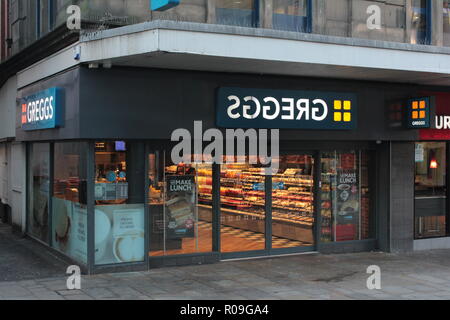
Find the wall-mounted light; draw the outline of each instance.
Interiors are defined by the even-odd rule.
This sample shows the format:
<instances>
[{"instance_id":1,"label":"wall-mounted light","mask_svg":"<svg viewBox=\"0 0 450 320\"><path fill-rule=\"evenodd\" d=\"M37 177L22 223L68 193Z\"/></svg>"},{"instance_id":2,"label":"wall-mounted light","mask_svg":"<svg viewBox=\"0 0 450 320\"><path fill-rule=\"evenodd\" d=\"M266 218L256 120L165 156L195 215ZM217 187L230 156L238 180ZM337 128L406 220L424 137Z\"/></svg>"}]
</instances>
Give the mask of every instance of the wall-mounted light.
<instances>
[{"instance_id":1,"label":"wall-mounted light","mask_svg":"<svg viewBox=\"0 0 450 320\"><path fill-rule=\"evenodd\" d=\"M439 165L437 160L436 157L436 152L433 150L431 150L429 154L430 163L429 164L429 168L432 169L437 169Z\"/></svg>"},{"instance_id":2,"label":"wall-mounted light","mask_svg":"<svg viewBox=\"0 0 450 320\"><path fill-rule=\"evenodd\" d=\"M437 169L438 167L438 163L436 159L431 159L430 164L430 169Z\"/></svg>"}]
</instances>

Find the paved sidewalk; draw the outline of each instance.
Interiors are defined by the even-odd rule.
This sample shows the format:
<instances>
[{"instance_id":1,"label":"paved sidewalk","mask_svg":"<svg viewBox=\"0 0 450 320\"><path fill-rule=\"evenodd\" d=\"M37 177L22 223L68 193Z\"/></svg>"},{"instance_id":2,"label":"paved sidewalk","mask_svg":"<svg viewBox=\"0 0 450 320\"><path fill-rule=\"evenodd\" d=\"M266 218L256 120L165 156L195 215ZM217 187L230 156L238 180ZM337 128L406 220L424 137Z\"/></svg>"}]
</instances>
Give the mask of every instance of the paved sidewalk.
<instances>
[{"instance_id":1,"label":"paved sidewalk","mask_svg":"<svg viewBox=\"0 0 450 320\"><path fill-rule=\"evenodd\" d=\"M4 281L15 281L31 279L44 278L59 276L64 276L67 268L67 264L54 255L49 251L44 249L42 245L28 239L11 233L11 226L0 223L0 285ZM4 294L0 288L0 296Z\"/></svg>"},{"instance_id":2,"label":"paved sidewalk","mask_svg":"<svg viewBox=\"0 0 450 320\"><path fill-rule=\"evenodd\" d=\"M243 261L223 262L219 264L157 269L146 272L84 276L82 280L82 290L70 291L66 290L66 279L61 277L11 282L0 282L0 299L53 299L57 300L124 299L194 299L198 300L217 299L231 300L236 299L346 299L450 299L450 250L440 250L404 255L397 255L381 253L372 253L329 255L316 254ZM382 272L382 290L369 291L366 287L367 276L366 270L369 265L379 265Z\"/></svg>"}]
</instances>

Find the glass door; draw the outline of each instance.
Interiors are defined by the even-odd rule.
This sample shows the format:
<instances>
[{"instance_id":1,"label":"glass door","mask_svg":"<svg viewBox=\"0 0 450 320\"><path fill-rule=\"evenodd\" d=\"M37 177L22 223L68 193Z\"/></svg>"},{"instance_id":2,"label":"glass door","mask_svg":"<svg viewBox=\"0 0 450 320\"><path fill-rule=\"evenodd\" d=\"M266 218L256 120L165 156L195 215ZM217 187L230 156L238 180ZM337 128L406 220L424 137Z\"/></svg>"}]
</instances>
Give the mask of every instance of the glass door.
<instances>
[{"instance_id":1,"label":"glass door","mask_svg":"<svg viewBox=\"0 0 450 320\"><path fill-rule=\"evenodd\" d=\"M369 173L370 153L356 150L350 150L346 151L335 151L322 153L321 160L321 186L320 190L321 238L321 243L351 241L369 239L371 236L370 220L370 199L371 195L369 185Z\"/></svg>"},{"instance_id":2,"label":"glass door","mask_svg":"<svg viewBox=\"0 0 450 320\"><path fill-rule=\"evenodd\" d=\"M315 243L315 234L314 230L315 226L315 183L314 179L315 159L312 154L299 154L295 155L280 156L280 160L279 173L272 177L272 249L308 247L314 247Z\"/></svg>"},{"instance_id":3,"label":"glass door","mask_svg":"<svg viewBox=\"0 0 450 320\"><path fill-rule=\"evenodd\" d=\"M220 181L220 224L221 252L227 257L279 254L312 250L315 248L316 240L315 224L316 220L316 213L315 194L318 184L315 178L315 166L317 162L313 153L300 153L293 155L286 155L279 158L279 172L271 177L266 177L261 166L249 164L248 160L241 163L225 164L221 166Z\"/></svg>"},{"instance_id":4,"label":"glass door","mask_svg":"<svg viewBox=\"0 0 450 320\"><path fill-rule=\"evenodd\" d=\"M266 249L266 214L265 179L263 172L264 168L259 167L248 163L248 160L241 163L226 164L221 166L220 183L220 191L221 205L220 209L221 235L221 252L226 253L241 252L260 251Z\"/></svg>"},{"instance_id":5,"label":"glass door","mask_svg":"<svg viewBox=\"0 0 450 320\"><path fill-rule=\"evenodd\" d=\"M148 169L149 191L148 202L150 214L150 222L149 257L158 257L205 253L212 252L212 174L212 164L197 164L173 163L165 151L153 151L148 156Z\"/></svg>"}]
</instances>

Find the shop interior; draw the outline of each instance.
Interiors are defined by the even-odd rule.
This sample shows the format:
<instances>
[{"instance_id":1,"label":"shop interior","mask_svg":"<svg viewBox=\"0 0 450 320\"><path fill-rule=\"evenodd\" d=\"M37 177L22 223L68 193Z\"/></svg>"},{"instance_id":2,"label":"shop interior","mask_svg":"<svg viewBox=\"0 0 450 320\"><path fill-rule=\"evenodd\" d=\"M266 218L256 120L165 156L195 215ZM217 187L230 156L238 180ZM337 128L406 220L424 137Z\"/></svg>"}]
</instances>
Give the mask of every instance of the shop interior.
<instances>
[{"instance_id":1,"label":"shop interior","mask_svg":"<svg viewBox=\"0 0 450 320\"><path fill-rule=\"evenodd\" d=\"M208 252L212 252L212 197L213 179L211 164L172 164L163 152L156 152L149 155L149 175L150 185L149 198L151 214L151 229L150 256L158 256ZM358 151L325 153L321 156L322 186L318 192L322 222L321 227L321 241L326 242L351 241L369 238L369 203L370 199L368 177L369 154ZM266 238L266 193L264 168L250 163L249 157L243 161L220 165L220 252L227 253L259 251L267 249ZM272 190L271 199L271 249L306 248L314 249L315 244L315 159L313 154L282 155L279 160L279 172L271 177ZM184 193L173 196L166 194L168 181L174 177L191 177L195 188L194 194ZM186 225L194 230L187 235L174 235L170 228L186 231Z\"/></svg>"},{"instance_id":2,"label":"shop interior","mask_svg":"<svg viewBox=\"0 0 450 320\"><path fill-rule=\"evenodd\" d=\"M446 219L447 195L447 164L446 160L447 156L447 144L444 142L421 142L415 144L415 238L418 239L446 236L447 230Z\"/></svg>"},{"instance_id":3,"label":"shop interior","mask_svg":"<svg viewBox=\"0 0 450 320\"><path fill-rule=\"evenodd\" d=\"M101 141L95 143L94 191L95 265L145 262L145 239L148 238L149 257L158 257L213 252L214 235L213 230L213 184L218 188L220 219L219 224L220 252L224 254L249 254L271 250L282 253L315 250L317 239L322 243L373 239L370 210L371 193L369 185L370 152L354 151L286 154L279 156L278 173L266 177L263 167L250 158L234 159L216 167L219 181L213 181L213 165L209 163L173 163L165 150L146 153L144 142ZM55 143L52 208L51 246L86 265L88 251L87 243L88 208L87 203L87 165L88 143ZM425 144L423 163L417 163L416 192L417 197L439 197L446 193L444 173L446 149L437 144ZM42 196L33 198L33 213L40 212L34 209L44 207L42 199L48 187L48 159L49 149L30 149L31 155L40 161L34 161L32 190ZM45 229L35 231L34 237L41 236ZM145 225L146 207L149 213L148 226Z\"/></svg>"}]
</instances>

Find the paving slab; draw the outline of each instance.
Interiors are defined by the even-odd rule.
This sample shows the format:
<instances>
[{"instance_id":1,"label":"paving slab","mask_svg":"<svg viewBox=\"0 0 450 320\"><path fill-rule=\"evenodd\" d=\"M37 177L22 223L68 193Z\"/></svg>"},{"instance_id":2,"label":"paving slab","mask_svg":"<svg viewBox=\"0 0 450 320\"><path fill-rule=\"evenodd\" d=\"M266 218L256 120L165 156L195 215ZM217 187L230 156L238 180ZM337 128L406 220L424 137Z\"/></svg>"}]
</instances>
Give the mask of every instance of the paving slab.
<instances>
[{"instance_id":1,"label":"paving slab","mask_svg":"<svg viewBox=\"0 0 450 320\"><path fill-rule=\"evenodd\" d=\"M0 222L0 281L10 281L33 280L41 278L47 278L57 276L64 276L69 265L41 245L36 242L12 233L11 227Z\"/></svg>"},{"instance_id":2,"label":"paving slab","mask_svg":"<svg viewBox=\"0 0 450 320\"><path fill-rule=\"evenodd\" d=\"M8 234L0 224L0 253L5 249L5 254L0 257L0 300L12 299L73 300L121 300L125 299L140 300L209 300L213 299L228 300L277 300L345 300L349 299L366 300L399 299L403 300L428 299L439 299L450 300L450 250L437 250L400 255L375 252L330 255L314 254L241 261L231 261L210 265L201 265L155 269L144 272L106 274L82 276L81 290L68 290L66 284L65 265L51 260L51 255L45 258L46 250L28 239L17 238ZM366 272L367 266L378 265L381 269L381 290L368 290L366 283L369 276ZM37 269L26 276L30 266L15 265L18 270L11 271L12 265L20 262L29 263ZM5 276L3 272L11 272L11 275ZM30 251L39 251L37 255Z\"/></svg>"}]
</instances>

